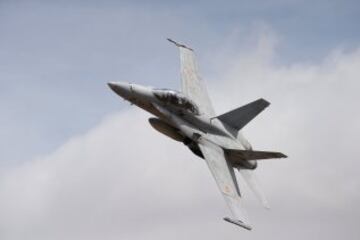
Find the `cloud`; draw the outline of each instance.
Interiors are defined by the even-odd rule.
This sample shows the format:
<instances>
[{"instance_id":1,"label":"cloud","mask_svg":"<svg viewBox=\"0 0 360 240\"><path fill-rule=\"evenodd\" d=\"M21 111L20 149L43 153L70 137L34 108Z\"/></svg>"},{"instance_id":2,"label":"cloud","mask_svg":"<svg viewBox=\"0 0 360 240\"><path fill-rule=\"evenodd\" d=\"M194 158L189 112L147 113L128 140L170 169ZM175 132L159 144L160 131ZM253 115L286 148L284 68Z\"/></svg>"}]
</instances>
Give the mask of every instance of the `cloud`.
<instances>
[{"instance_id":1,"label":"cloud","mask_svg":"<svg viewBox=\"0 0 360 240\"><path fill-rule=\"evenodd\" d=\"M199 238L214 239L236 237L259 239L271 236L275 238L310 239L324 238L333 239L345 236L349 239L356 239L360 234L355 221L360 218L359 201L359 179L357 171L359 167L357 144L360 131L358 124L360 117L356 104L360 100L358 96L360 68L360 48L347 52L337 49L319 64L300 63L289 65L274 63L276 35L270 31L262 31L251 51L238 55L222 55L216 52L214 62L221 62L216 75L210 76L208 87L216 107L220 113L260 97L268 99L273 104L244 130L256 149L280 150L289 155L289 159L262 162L258 172L273 208L269 212L263 211L245 188L246 203L255 229L250 233L222 221L227 209L203 161L195 157L183 146L159 134L147 124L148 114L134 108L124 110L106 117L99 125L82 135L73 137L51 154L37 158L2 172L0 180L0 239L169 239Z\"/></svg>"}]
</instances>

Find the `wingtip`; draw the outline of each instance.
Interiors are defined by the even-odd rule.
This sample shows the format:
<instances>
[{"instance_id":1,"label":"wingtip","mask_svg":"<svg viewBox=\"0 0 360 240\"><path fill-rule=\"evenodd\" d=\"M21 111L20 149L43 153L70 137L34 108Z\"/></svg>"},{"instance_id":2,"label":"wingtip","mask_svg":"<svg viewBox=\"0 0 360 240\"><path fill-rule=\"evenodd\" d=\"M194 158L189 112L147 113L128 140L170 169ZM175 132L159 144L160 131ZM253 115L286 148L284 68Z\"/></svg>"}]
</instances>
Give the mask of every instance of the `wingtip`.
<instances>
[{"instance_id":1,"label":"wingtip","mask_svg":"<svg viewBox=\"0 0 360 240\"><path fill-rule=\"evenodd\" d=\"M251 229L252 231L252 227L249 225L245 223L240 220L238 220L232 219L228 217L224 217L223 220L236 225L241 227L245 229L250 231Z\"/></svg>"},{"instance_id":2,"label":"wingtip","mask_svg":"<svg viewBox=\"0 0 360 240\"><path fill-rule=\"evenodd\" d=\"M178 47L184 48L190 50L191 51L195 51L193 49L183 44L179 43L175 41L170 38L167 38L168 41L172 43Z\"/></svg>"},{"instance_id":3,"label":"wingtip","mask_svg":"<svg viewBox=\"0 0 360 240\"><path fill-rule=\"evenodd\" d=\"M265 107L268 107L271 103L265 99L264 98L260 98L260 99L263 103Z\"/></svg>"}]
</instances>

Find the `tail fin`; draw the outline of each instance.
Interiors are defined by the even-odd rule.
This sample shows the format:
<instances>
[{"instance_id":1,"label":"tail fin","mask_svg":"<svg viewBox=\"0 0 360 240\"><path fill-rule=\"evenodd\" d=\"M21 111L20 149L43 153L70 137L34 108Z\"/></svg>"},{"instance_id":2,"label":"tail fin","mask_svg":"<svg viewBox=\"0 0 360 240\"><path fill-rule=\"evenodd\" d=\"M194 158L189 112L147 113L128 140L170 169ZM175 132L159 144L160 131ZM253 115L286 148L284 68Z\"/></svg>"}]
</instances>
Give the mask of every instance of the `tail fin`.
<instances>
[{"instance_id":1,"label":"tail fin","mask_svg":"<svg viewBox=\"0 0 360 240\"><path fill-rule=\"evenodd\" d=\"M219 116L217 118L229 126L233 128L238 131L240 130L246 125L261 112L267 107L271 104L270 103L263 99L259 99L255 101L243 106L226 113Z\"/></svg>"}]
</instances>

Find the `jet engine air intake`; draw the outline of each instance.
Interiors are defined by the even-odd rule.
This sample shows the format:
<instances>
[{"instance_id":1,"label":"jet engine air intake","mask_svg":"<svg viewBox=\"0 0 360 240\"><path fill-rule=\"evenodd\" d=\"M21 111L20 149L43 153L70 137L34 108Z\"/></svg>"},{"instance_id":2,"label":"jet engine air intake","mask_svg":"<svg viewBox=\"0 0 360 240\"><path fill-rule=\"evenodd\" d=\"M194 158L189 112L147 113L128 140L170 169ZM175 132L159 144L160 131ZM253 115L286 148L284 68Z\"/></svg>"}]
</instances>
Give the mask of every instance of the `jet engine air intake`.
<instances>
[{"instance_id":1,"label":"jet engine air intake","mask_svg":"<svg viewBox=\"0 0 360 240\"><path fill-rule=\"evenodd\" d=\"M154 129L167 136L176 141L184 142L185 137L178 132L178 129L175 128L170 125L164 121L161 120L157 118L149 118L149 120L148 120L150 124Z\"/></svg>"}]
</instances>

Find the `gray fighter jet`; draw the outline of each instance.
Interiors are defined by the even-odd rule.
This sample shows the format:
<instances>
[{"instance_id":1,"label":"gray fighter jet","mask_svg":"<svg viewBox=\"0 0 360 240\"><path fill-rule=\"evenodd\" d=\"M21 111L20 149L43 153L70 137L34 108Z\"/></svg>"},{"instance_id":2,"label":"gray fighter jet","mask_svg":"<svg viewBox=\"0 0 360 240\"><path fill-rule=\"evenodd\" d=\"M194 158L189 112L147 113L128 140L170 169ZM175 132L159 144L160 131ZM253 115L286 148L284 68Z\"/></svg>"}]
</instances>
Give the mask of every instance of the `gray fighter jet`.
<instances>
[{"instance_id":1,"label":"gray fighter jet","mask_svg":"<svg viewBox=\"0 0 360 240\"><path fill-rule=\"evenodd\" d=\"M284 154L277 152L259 151L253 150L249 143L239 131L270 104L266 100L260 99L221 115L216 115L213 108L203 81L199 75L193 49L169 39L167 39L179 48L180 52L181 72L181 91L158 88L147 87L135 84L120 82L108 82L109 87L117 94L126 100L150 113L156 117L149 119L149 123L158 131L175 140L183 143L196 155L205 160L231 212L231 217L225 217L224 220L247 229L252 230L242 205L242 201L234 170L237 169L264 206L268 207L266 199L253 172L257 165L257 160L276 158L286 158Z\"/></svg>"}]
</instances>

